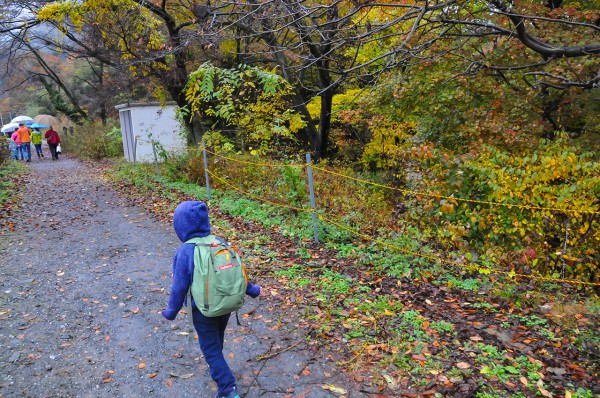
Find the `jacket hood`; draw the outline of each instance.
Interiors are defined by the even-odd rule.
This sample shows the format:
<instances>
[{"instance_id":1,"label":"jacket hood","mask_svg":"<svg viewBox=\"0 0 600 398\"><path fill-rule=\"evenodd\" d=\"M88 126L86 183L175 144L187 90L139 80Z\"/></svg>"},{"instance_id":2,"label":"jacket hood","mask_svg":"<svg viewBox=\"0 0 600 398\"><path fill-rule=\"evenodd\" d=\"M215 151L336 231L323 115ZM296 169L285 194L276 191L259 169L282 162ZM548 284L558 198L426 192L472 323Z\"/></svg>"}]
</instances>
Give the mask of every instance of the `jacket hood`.
<instances>
[{"instance_id":1,"label":"jacket hood","mask_svg":"<svg viewBox=\"0 0 600 398\"><path fill-rule=\"evenodd\" d=\"M174 228L179 239L183 242L195 237L204 237L211 234L210 224L208 216L208 208L204 202L196 201L187 201L178 205L174 212L173 222Z\"/></svg>"}]
</instances>

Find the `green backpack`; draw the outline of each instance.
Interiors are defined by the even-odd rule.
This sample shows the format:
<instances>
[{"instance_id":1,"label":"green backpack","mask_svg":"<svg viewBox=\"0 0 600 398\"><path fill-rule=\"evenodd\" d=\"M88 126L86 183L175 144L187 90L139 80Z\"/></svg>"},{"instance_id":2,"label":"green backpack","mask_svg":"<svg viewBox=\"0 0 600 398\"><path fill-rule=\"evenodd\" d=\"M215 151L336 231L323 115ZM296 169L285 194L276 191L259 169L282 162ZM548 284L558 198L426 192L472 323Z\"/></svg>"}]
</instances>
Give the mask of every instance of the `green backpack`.
<instances>
[{"instance_id":1,"label":"green backpack","mask_svg":"<svg viewBox=\"0 0 600 398\"><path fill-rule=\"evenodd\" d=\"M195 244L194 257L194 267L193 280L190 288L190 292L196 306L204 316L213 317L224 315L236 311L244 305L244 297L248 282L246 270L238 253L234 250L224 241L212 235L201 238L192 238L184 243Z\"/></svg>"}]
</instances>

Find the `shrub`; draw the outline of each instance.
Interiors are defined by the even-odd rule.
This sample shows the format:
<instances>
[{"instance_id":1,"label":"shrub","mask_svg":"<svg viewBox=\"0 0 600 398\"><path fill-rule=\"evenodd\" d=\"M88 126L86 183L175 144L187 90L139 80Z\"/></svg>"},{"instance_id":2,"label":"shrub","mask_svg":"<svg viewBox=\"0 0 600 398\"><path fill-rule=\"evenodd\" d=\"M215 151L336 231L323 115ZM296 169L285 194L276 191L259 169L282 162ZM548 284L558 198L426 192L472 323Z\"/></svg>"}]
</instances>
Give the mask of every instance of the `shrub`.
<instances>
[{"instance_id":1,"label":"shrub","mask_svg":"<svg viewBox=\"0 0 600 398\"><path fill-rule=\"evenodd\" d=\"M451 233L455 245L464 250L475 250L489 255L510 268L528 272L532 270L557 276L564 271L567 276L594 279L600 264L600 223L593 214L573 210L599 211L600 179L600 164L594 160L594 154L576 150L568 136L562 136L553 141L542 140L538 146L530 150L522 149L520 157L491 146L482 146L474 155L447 163L447 170L440 175L435 187L446 196L452 194L457 198L472 199L516 205L520 207L468 202L450 199L429 199L430 211L444 228ZM552 210L548 209L564 209L568 211Z\"/></svg>"},{"instance_id":2,"label":"shrub","mask_svg":"<svg viewBox=\"0 0 600 398\"><path fill-rule=\"evenodd\" d=\"M123 156L122 138L120 129L116 126L114 120L104 125L99 120L87 123L77 127L72 135L65 136L61 136L62 141L63 152L67 152L84 159L98 160L104 158L113 158Z\"/></svg>"},{"instance_id":3,"label":"shrub","mask_svg":"<svg viewBox=\"0 0 600 398\"><path fill-rule=\"evenodd\" d=\"M5 135L4 133L0 133L0 166L1 166L10 158L11 154L10 150L9 149L9 142L10 138Z\"/></svg>"}]
</instances>

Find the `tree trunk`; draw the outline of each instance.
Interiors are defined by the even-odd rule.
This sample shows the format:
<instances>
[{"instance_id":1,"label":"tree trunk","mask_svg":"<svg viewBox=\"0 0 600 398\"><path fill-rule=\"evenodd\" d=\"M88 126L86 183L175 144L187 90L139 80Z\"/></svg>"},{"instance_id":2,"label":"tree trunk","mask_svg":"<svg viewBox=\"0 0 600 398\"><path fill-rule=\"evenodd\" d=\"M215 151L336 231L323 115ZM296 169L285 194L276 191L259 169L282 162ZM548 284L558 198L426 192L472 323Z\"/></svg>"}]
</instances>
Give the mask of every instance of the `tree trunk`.
<instances>
[{"instance_id":1,"label":"tree trunk","mask_svg":"<svg viewBox=\"0 0 600 398\"><path fill-rule=\"evenodd\" d=\"M315 137L313 151L317 159L323 158L328 155L329 136L331 125L331 117L332 105L334 90L332 89L327 89L321 96L321 104L319 126L317 137Z\"/></svg>"}]
</instances>

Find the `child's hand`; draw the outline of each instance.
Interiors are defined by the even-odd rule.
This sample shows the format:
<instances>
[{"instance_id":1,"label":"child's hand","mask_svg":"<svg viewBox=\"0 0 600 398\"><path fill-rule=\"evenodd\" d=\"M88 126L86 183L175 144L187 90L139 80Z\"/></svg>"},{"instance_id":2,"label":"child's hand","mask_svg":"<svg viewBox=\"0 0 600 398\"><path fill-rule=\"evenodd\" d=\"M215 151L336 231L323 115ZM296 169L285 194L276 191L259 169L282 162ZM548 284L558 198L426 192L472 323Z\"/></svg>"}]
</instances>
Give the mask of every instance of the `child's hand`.
<instances>
[{"instance_id":1,"label":"child's hand","mask_svg":"<svg viewBox=\"0 0 600 398\"><path fill-rule=\"evenodd\" d=\"M174 320L177 314L177 312L175 311L171 311L167 309L160 311L161 315L168 320Z\"/></svg>"}]
</instances>

